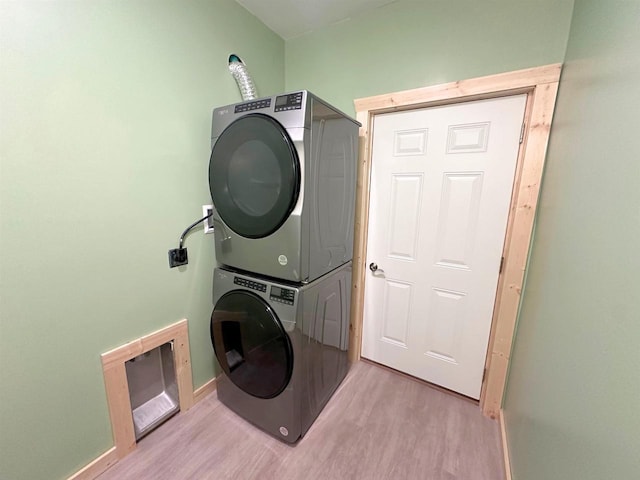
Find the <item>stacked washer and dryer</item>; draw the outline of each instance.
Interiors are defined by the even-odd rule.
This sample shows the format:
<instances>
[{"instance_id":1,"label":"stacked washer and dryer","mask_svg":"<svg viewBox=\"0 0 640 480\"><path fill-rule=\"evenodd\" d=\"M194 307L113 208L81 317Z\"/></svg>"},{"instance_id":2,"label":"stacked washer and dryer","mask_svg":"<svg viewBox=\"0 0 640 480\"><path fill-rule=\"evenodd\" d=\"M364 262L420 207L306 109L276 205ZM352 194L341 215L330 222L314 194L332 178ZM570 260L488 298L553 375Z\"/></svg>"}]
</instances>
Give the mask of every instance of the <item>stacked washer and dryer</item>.
<instances>
[{"instance_id":1,"label":"stacked washer and dryer","mask_svg":"<svg viewBox=\"0 0 640 480\"><path fill-rule=\"evenodd\" d=\"M358 135L358 123L306 90L216 108L213 113L209 183L214 206L213 218L216 258L222 266L214 270L213 297L214 307L211 319L211 338L217 359L223 371L216 387L220 401L248 421L285 442L294 443L304 435L347 373L348 367L347 350L348 346Z\"/></svg>"}]
</instances>

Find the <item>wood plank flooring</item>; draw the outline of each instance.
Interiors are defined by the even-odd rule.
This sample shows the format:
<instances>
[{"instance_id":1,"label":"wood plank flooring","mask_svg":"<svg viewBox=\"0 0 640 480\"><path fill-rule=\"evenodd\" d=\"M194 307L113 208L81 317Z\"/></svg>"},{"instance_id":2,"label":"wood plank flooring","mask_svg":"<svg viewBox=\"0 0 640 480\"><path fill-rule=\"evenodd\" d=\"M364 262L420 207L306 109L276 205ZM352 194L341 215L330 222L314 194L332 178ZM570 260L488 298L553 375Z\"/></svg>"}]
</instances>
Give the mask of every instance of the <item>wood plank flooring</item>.
<instances>
[{"instance_id":1,"label":"wood plank flooring","mask_svg":"<svg viewBox=\"0 0 640 480\"><path fill-rule=\"evenodd\" d=\"M498 423L483 416L476 404L366 362L359 362L354 365L343 383L302 440L294 447L284 444L254 427L219 403L215 392L184 413L179 414L140 441L136 450L102 475L98 480L218 480L235 479L374 480L378 479L473 480L503 480L504 476Z\"/></svg>"}]
</instances>

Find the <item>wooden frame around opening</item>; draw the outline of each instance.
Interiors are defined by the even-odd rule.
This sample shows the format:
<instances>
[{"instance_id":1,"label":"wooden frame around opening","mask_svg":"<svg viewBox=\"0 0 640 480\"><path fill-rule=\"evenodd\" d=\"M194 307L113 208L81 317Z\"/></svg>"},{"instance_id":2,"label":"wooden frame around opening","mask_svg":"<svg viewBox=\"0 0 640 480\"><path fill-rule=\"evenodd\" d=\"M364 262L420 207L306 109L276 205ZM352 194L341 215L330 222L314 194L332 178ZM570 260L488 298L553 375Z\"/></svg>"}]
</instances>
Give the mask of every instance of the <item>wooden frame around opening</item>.
<instances>
[{"instance_id":1,"label":"wooden frame around opening","mask_svg":"<svg viewBox=\"0 0 640 480\"><path fill-rule=\"evenodd\" d=\"M368 228L372 143L374 118L377 114L526 93L527 98L523 141L519 151L503 252L504 264L498 283L480 403L483 413L493 418L499 417L520 298L531 238L542 174L562 64L554 64L539 67L360 99L354 101L357 118L361 123L356 209L354 251L354 272L352 290L351 330L349 351L351 361L359 361L361 353Z\"/></svg>"},{"instance_id":2,"label":"wooden frame around opening","mask_svg":"<svg viewBox=\"0 0 640 480\"><path fill-rule=\"evenodd\" d=\"M93 480L133 450L136 445L126 372L125 362L134 357L170 341L174 341L174 362L179 393L180 410L184 412L216 390L217 380L213 378L192 392L192 379L188 338L188 321L184 319L170 326L110 351L102 355L103 371L114 441L114 446L68 478L68 480Z\"/></svg>"},{"instance_id":3,"label":"wooden frame around opening","mask_svg":"<svg viewBox=\"0 0 640 480\"><path fill-rule=\"evenodd\" d=\"M136 449L136 443L133 419L126 373L125 362L135 357L169 342L173 341L174 361L178 391L180 411L185 411L192 407L194 402L187 320L183 320L105 353L101 355L103 368L105 385L116 454L119 460Z\"/></svg>"}]
</instances>

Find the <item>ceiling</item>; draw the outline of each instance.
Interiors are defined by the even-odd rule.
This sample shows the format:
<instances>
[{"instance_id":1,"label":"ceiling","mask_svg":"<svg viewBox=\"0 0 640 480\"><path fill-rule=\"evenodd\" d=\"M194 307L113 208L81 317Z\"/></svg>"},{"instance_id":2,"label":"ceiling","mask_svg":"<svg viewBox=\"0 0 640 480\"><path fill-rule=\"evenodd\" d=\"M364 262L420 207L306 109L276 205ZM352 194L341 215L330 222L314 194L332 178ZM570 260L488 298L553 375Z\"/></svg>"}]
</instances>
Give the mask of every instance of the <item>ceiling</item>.
<instances>
[{"instance_id":1,"label":"ceiling","mask_svg":"<svg viewBox=\"0 0 640 480\"><path fill-rule=\"evenodd\" d=\"M329 25L346 20L363 12L391 3L397 0L235 0L241 5L258 18L272 30L286 40L290 39Z\"/></svg>"}]
</instances>

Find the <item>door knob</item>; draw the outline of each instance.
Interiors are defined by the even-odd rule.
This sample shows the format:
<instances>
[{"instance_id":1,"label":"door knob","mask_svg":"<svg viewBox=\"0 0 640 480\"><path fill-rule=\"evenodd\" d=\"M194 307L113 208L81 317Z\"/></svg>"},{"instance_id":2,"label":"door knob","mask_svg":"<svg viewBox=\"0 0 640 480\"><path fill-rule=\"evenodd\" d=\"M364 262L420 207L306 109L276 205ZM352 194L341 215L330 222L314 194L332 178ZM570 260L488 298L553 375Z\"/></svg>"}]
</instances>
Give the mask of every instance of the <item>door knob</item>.
<instances>
[{"instance_id":1,"label":"door knob","mask_svg":"<svg viewBox=\"0 0 640 480\"><path fill-rule=\"evenodd\" d=\"M371 264L370 262L369 269L374 273L378 271L383 272L383 270L379 269L377 264L373 262Z\"/></svg>"}]
</instances>

